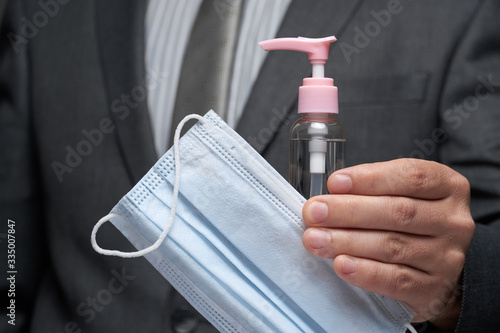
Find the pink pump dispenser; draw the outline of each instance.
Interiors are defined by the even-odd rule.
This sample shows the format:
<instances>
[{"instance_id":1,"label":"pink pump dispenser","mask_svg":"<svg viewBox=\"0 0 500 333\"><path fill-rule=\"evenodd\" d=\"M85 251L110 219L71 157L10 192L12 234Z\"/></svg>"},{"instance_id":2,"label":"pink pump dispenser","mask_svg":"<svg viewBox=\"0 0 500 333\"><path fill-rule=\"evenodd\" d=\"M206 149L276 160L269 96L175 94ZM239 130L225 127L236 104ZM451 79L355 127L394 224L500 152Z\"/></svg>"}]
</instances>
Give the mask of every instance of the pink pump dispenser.
<instances>
[{"instance_id":1,"label":"pink pump dispenser","mask_svg":"<svg viewBox=\"0 0 500 333\"><path fill-rule=\"evenodd\" d=\"M324 77L324 67L329 55L330 44L337 39L333 36L322 38L280 38L263 41L258 44L265 50L292 50L308 53L312 68L312 78L303 78L303 86L299 87L298 112L302 117L292 127L290 135L290 176L289 181L304 197L308 198L317 195L328 194L326 183L329 175L335 171L344 167L345 145L345 135L342 125L332 116L338 113L338 91L334 84L333 79Z\"/></svg>"},{"instance_id":2,"label":"pink pump dispenser","mask_svg":"<svg viewBox=\"0 0 500 333\"><path fill-rule=\"evenodd\" d=\"M333 36L322 38L306 38L302 37L294 38L280 38L263 41L258 44L266 51L273 50L291 50L304 52L308 53L310 61L312 65L312 78L303 78L303 85L299 89L298 113L338 113L338 98L337 87L335 87L333 79L324 77L324 67L329 55L329 48L331 43L338 40Z\"/></svg>"}]
</instances>

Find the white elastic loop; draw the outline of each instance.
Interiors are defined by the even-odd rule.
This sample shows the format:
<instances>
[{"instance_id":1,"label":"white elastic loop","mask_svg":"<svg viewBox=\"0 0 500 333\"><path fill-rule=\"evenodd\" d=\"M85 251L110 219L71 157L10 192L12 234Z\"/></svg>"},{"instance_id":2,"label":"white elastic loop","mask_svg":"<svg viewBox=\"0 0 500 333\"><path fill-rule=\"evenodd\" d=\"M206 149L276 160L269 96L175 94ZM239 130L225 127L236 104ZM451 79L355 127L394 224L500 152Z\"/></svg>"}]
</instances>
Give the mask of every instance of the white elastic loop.
<instances>
[{"instance_id":1,"label":"white elastic loop","mask_svg":"<svg viewBox=\"0 0 500 333\"><path fill-rule=\"evenodd\" d=\"M144 249L132 252L124 252L116 250L110 250L101 248L96 241L96 235L99 228L111 218L119 218L119 215L112 213L109 214L100 219L94 227L91 234L91 244L95 251L101 254L111 256L116 256L124 258L131 258L143 256L157 249L165 239L173 223L175 215L178 196L180 177L180 170L179 143L180 133L185 123L192 119L196 119L205 125L205 119L199 115L195 114L191 114L183 118L176 128L174 138L174 143L175 175L173 197L170 216L168 221L161 234L154 244Z\"/></svg>"},{"instance_id":2,"label":"white elastic loop","mask_svg":"<svg viewBox=\"0 0 500 333\"><path fill-rule=\"evenodd\" d=\"M409 323L406 323L405 326L411 333L418 333L414 327Z\"/></svg>"}]
</instances>

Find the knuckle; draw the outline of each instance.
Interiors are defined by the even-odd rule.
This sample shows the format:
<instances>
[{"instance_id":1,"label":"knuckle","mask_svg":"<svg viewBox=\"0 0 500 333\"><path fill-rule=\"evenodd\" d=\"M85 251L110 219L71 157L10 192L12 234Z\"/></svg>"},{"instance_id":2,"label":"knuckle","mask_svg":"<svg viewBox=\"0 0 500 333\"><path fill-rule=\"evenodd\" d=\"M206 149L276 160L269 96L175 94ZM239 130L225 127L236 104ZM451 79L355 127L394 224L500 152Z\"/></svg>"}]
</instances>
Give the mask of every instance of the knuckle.
<instances>
[{"instance_id":1,"label":"knuckle","mask_svg":"<svg viewBox=\"0 0 500 333\"><path fill-rule=\"evenodd\" d=\"M465 253L458 249L457 250L449 251L445 259L448 264L449 267L460 268L460 271L463 266L464 266L465 260Z\"/></svg>"},{"instance_id":2,"label":"knuckle","mask_svg":"<svg viewBox=\"0 0 500 333\"><path fill-rule=\"evenodd\" d=\"M416 208L414 202L410 198L398 197L392 197L390 200L391 210L394 221L397 225L404 225L410 223L415 218L416 214Z\"/></svg>"},{"instance_id":3,"label":"knuckle","mask_svg":"<svg viewBox=\"0 0 500 333\"><path fill-rule=\"evenodd\" d=\"M470 185L468 180L464 176L457 172L454 172L454 174L451 178L450 176L452 186L457 189L464 190L468 192L470 188Z\"/></svg>"},{"instance_id":4,"label":"knuckle","mask_svg":"<svg viewBox=\"0 0 500 333\"><path fill-rule=\"evenodd\" d=\"M409 186L417 190L425 188L427 186L428 180L427 169L422 165L421 161L413 159L407 159L403 168L404 168L408 178Z\"/></svg>"},{"instance_id":5,"label":"knuckle","mask_svg":"<svg viewBox=\"0 0 500 333\"><path fill-rule=\"evenodd\" d=\"M417 283L408 270L398 267L396 270L392 283L389 284L389 287L394 295L408 294L408 292L413 290L417 287Z\"/></svg>"},{"instance_id":6,"label":"knuckle","mask_svg":"<svg viewBox=\"0 0 500 333\"><path fill-rule=\"evenodd\" d=\"M466 213L468 214L463 214L459 217L457 219L457 225L458 223L457 229L461 235L468 237L470 236L471 237L474 232L475 228L475 223L471 216L469 212Z\"/></svg>"},{"instance_id":7,"label":"knuckle","mask_svg":"<svg viewBox=\"0 0 500 333\"><path fill-rule=\"evenodd\" d=\"M457 197L461 198L468 204L470 200L470 185L469 181L465 177L460 174L455 172L454 175L449 178L449 181L451 188L452 193L456 195Z\"/></svg>"},{"instance_id":8,"label":"knuckle","mask_svg":"<svg viewBox=\"0 0 500 333\"><path fill-rule=\"evenodd\" d=\"M385 260L388 262L400 262L405 256L407 244L402 235L393 233L388 233L386 242L385 251Z\"/></svg>"},{"instance_id":9,"label":"knuckle","mask_svg":"<svg viewBox=\"0 0 500 333\"><path fill-rule=\"evenodd\" d=\"M406 295L409 291L413 290L417 287L417 283L408 270L401 266L397 264L394 268L393 273L384 281L389 293L392 295Z\"/></svg>"},{"instance_id":10,"label":"knuckle","mask_svg":"<svg viewBox=\"0 0 500 333\"><path fill-rule=\"evenodd\" d=\"M471 216L470 218L466 219L466 221L462 224L464 229L464 234L468 236L469 239L471 239L474 233L475 229L475 223Z\"/></svg>"},{"instance_id":11,"label":"knuckle","mask_svg":"<svg viewBox=\"0 0 500 333\"><path fill-rule=\"evenodd\" d=\"M475 223L471 216L469 211L464 212L460 210L452 214L448 218L449 224L453 227L453 231L449 234L460 241L466 241L464 240L470 241L474 233L475 227Z\"/></svg>"}]
</instances>

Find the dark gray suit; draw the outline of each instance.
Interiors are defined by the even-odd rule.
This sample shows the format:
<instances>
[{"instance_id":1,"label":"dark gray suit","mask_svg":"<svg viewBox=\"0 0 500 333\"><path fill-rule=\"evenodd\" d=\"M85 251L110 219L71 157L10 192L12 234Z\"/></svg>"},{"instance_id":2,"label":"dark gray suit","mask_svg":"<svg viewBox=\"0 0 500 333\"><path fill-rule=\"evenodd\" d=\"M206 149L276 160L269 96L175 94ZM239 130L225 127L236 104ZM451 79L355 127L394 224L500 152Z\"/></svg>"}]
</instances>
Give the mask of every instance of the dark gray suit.
<instances>
[{"instance_id":1,"label":"dark gray suit","mask_svg":"<svg viewBox=\"0 0 500 333\"><path fill-rule=\"evenodd\" d=\"M91 248L89 238L92 227L142 176L156 160L146 100L140 93L145 91L144 42L145 1L118 0L46 2L58 5L43 9L36 1L15 1L8 3L2 29L0 75L0 207L2 231L8 218L16 222L16 326L6 325L2 314L1 329L26 329L30 325L31 332L89 332L167 332L180 322L197 324L199 332L211 329L203 319L192 315L189 308L163 278L143 259L121 259L98 255ZM347 165L406 157L421 157L447 164L468 178L472 189L472 214L478 225L467 257L464 277L465 291L458 332L495 332L500 325L500 168L500 7L499 1L401 0L398 7L394 1L329 1L293 0L278 35L317 37L336 35L339 41L334 44L326 71L339 88L341 113L339 117L347 132ZM310 66L305 55L292 52L274 52L267 57L254 87L237 130L285 177L288 169L288 129L297 116L295 112L297 94L302 78L310 75ZM120 233L108 225L100 230L98 242L108 248L133 250ZM2 295L7 293L6 279L2 279ZM2 253L6 253L6 242L2 239Z\"/></svg>"}]
</instances>

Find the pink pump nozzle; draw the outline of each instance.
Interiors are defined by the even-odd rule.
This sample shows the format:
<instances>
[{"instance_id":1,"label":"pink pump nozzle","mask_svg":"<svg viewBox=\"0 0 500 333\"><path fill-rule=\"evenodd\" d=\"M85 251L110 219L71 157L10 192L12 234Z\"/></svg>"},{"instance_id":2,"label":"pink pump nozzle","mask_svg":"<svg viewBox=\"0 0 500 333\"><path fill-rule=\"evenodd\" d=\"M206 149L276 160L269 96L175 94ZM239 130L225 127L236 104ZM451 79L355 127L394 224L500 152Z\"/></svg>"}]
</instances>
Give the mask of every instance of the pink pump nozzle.
<instances>
[{"instance_id":1,"label":"pink pump nozzle","mask_svg":"<svg viewBox=\"0 0 500 333\"><path fill-rule=\"evenodd\" d=\"M278 38L260 42L259 44L265 51L274 50L291 50L304 52L308 53L311 64L325 64L327 59L328 60L330 43L334 42L337 40L335 36L328 36L330 37L318 38L307 38L303 37L291 38Z\"/></svg>"},{"instance_id":2,"label":"pink pump nozzle","mask_svg":"<svg viewBox=\"0 0 500 333\"><path fill-rule=\"evenodd\" d=\"M292 38L278 38L260 42L259 44L265 51L274 50L290 50L304 52L308 53L310 61L312 65L312 78L305 78L302 85L299 90L298 113L338 113L338 101L337 88L333 84L333 79L329 78L324 78L324 66L329 56L329 52L330 44L338 39L334 36L320 38L306 38L302 37Z\"/></svg>"}]
</instances>

